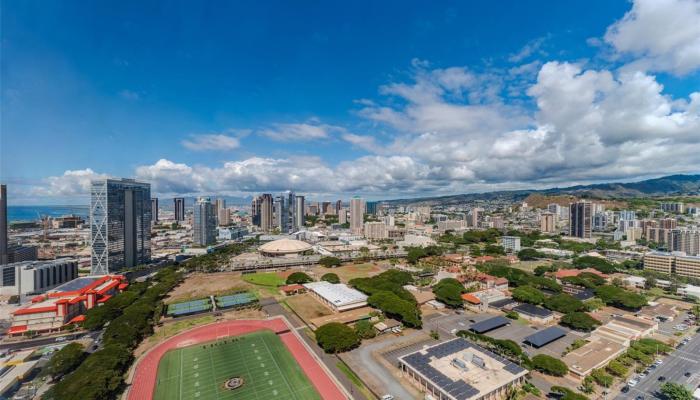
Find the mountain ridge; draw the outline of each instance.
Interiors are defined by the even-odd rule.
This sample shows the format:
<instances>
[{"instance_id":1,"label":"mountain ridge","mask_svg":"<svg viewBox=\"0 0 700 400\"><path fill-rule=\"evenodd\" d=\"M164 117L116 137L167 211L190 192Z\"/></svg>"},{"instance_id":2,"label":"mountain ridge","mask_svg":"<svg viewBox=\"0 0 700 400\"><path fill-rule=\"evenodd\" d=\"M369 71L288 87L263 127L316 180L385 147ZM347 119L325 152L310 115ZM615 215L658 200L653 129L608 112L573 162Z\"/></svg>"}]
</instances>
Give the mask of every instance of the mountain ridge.
<instances>
[{"instance_id":1,"label":"mountain ridge","mask_svg":"<svg viewBox=\"0 0 700 400\"><path fill-rule=\"evenodd\" d=\"M583 198L602 199L628 199L642 197L678 196L691 195L700 195L700 174L676 174L633 182L619 182L578 185L560 188L508 190L476 193L386 200L382 203L397 204L430 203L435 204L446 204L461 203L469 201L497 199L518 201L524 199L531 194L552 195L570 195Z\"/></svg>"}]
</instances>

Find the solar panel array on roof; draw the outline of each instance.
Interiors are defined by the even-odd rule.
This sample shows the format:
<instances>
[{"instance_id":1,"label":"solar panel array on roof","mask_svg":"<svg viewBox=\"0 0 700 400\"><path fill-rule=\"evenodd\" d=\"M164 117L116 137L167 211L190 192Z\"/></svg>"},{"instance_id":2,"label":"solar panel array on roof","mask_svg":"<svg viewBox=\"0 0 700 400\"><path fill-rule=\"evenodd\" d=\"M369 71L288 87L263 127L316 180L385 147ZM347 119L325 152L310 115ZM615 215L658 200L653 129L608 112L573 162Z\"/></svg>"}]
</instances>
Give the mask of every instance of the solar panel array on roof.
<instances>
[{"instance_id":1,"label":"solar panel array on roof","mask_svg":"<svg viewBox=\"0 0 700 400\"><path fill-rule=\"evenodd\" d=\"M489 306L498 309L500 309L511 304L517 304L517 301L516 301L511 298L507 298L499 300L489 302Z\"/></svg>"},{"instance_id":2,"label":"solar panel array on roof","mask_svg":"<svg viewBox=\"0 0 700 400\"><path fill-rule=\"evenodd\" d=\"M566 332L560 328L556 327L550 327L545 329L528 336L523 341L529 343L538 348L543 346L566 335Z\"/></svg>"},{"instance_id":3,"label":"solar panel array on roof","mask_svg":"<svg viewBox=\"0 0 700 400\"><path fill-rule=\"evenodd\" d=\"M575 298L582 301L590 299L594 297L594 292L589 289L585 289L581 291L571 295Z\"/></svg>"},{"instance_id":4,"label":"solar panel array on roof","mask_svg":"<svg viewBox=\"0 0 700 400\"><path fill-rule=\"evenodd\" d=\"M58 292L70 292L79 290L98 280L103 277L98 276L96 277L80 277L73 280L65 283L52 290Z\"/></svg>"},{"instance_id":5,"label":"solar panel array on roof","mask_svg":"<svg viewBox=\"0 0 700 400\"><path fill-rule=\"evenodd\" d=\"M513 311L524 314L532 316L541 317L548 317L552 315L552 312L546 309L528 303L524 303L514 308L513 307Z\"/></svg>"},{"instance_id":6,"label":"solar panel array on roof","mask_svg":"<svg viewBox=\"0 0 700 400\"><path fill-rule=\"evenodd\" d=\"M480 334L501 327L510 323L510 320L506 318L501 316L497 316L480 322L475 323L470 326L470 330Z\"/></svg>"},{"instance_id":7,"label":"solar panel array on roof","mask_svg":"<svg viewBox=\"0 0 700 400\"><path fill-rule=\"evenodd\" d=\"M479 390L462 380L453 381L430 365L431 358L442 358L462 351L470 348L475 349L504 364L504 369L513 374L518 374L525 371L523 368L502 357L464 339L459 338L439 344L428 349L425 355L419 351L400 358L403 362L413 368L430 381L441 390L449 394L458 400L464 400L469 399L479 394Z\"/></svg>"}]
</instances>

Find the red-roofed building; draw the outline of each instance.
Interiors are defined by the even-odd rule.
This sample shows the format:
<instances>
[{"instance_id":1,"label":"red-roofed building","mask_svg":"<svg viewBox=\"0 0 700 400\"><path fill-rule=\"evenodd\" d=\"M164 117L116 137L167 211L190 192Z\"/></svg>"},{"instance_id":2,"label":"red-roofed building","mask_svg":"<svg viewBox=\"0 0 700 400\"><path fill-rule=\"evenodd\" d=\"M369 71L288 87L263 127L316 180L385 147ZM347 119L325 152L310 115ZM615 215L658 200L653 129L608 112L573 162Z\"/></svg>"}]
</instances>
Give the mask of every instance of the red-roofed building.
<instances>
[{"instance_id":1,"label":"red-roofed building","mask_svg":"<svg viewBox=\"0 0 700 400\"><path fill-rule=\"evenodd\" d=\"M129 285L125 277L121 275L107 275L101 276L81 277L68 282L42 295L33 297L30 304L12 313L12 322L7 334L14 335L20 335L27 331L38 332L50 332L59 330L70 324L79 323L84 320L84 313L89 309L102 304L114 295L124 290Z\"/></svg>"},{"instance_id":2,"label":"red-roofed building","mask_svg":"<svg viewBox=\"0 0 700 400\"><path fill-rule=\"evenodd\" d=\"M481 304L481 300L477 297L474 295L470 293L466 293L461 295L462 300L469 303L474 305L478 305Z\"/></svg>"},{"instance_id":3,"label":"red-roofed building","mask_svg":"<svg viewBox=\"0 0 700 400\"><path fill-rule=\"evenodd\" d=\"M279 289L283 294L287 296L305 293L307 292L307 288L300 284L290 284L288 285L280 286Z\"/></svg>"}]
</instances>

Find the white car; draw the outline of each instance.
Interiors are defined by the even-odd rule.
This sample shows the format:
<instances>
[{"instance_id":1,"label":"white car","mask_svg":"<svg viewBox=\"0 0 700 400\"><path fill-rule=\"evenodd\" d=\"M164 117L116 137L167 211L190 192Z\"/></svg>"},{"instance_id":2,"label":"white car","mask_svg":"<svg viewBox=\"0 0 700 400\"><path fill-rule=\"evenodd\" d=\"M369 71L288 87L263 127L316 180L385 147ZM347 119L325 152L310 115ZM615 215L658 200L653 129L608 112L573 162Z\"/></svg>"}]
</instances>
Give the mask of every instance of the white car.
<instances>
[{"instance_id":1,"label":"white car","mask_svg":"<svg viewBox=\"0 0 700 400\"><path fill-rule=\"evenodd\" d=\"M381 397L381 400L394 400L394 396L389 394L386 394Z\"/></svg>"},{"instance_id":2,"label":"white car","mask_svg":"<svg viewBox=\"0 0 700 400\"><path fill-rule=\"evenodd\" d=\"M628 386L633 387L637 385L638 383L638 381L634 379L629 381L628 382Z\"/></svg>"}]
</instances>

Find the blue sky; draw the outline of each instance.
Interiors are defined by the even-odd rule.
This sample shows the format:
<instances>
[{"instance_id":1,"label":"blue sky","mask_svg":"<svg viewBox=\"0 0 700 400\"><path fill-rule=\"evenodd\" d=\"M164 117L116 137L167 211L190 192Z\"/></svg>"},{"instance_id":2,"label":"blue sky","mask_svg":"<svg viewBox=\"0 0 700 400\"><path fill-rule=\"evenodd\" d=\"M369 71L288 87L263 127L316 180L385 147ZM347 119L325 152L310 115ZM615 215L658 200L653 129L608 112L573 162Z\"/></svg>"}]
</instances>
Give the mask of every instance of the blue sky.
<instances>
[{"instance_id":1,"label":"blue sky","mask_svg":"<svg viewBox=\"0 0 700 400\"><path fill-rule=\"evenodd\" d=\"M694 26L700 15L698 3L689 0L577 2L352 2L189 2L123 1L119 2L35 1L2 3L2 64L1 179L14 187L10 198L31 203L82 202L89 179L107 175L149 180L160 195L205 193L239 195L290 188L321 198L359 193L374 198L547 186L607 180L629 180L669 173L699 171L700 163L692 143L698 136L698 102L690 95L699 89L700 47ZM673 164L656 162L682 146L683 154ZM577 98L588 89L592 92L589 102Z\"/></svg>"}]
</instances>

